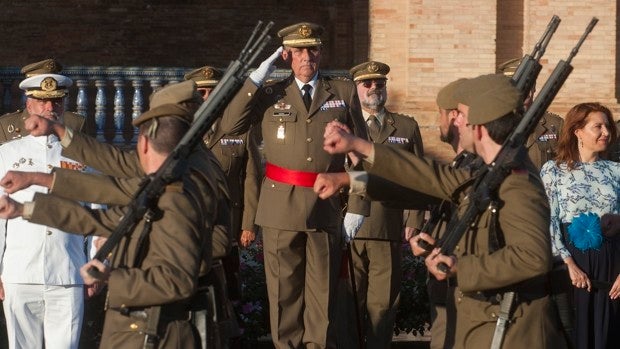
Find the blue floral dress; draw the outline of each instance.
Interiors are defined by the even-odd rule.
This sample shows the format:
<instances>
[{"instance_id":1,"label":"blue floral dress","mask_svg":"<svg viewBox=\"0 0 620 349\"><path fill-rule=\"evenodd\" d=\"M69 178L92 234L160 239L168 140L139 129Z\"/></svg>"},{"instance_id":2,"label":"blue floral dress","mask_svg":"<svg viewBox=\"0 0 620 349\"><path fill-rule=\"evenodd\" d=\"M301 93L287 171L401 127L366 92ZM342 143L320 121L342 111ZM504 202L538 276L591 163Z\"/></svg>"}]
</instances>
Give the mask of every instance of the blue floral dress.
<instances>
[{"instance_id":1,"label":"blue floral dress","mask_svg":"<svg viewBox=\"0 0 620 349\"><path fill-rule=\"evenodd\" d=\"M572 222L574 217L582 213L592 212L600 216L606 213L620 213L620 163L602 160L591 163L577 163L573 170L568 170L565 164L557 166L553 160L545 163L541 170L541 175L550 204L551 214L550 229L553 255L564 259L571 256L577 265L593 280L613 282L620 271L620 244L617 238L604 238L601 247L596 249L579 250L563 233L562 226ZM611 300L608 295L609 289L594 289L590 292L580 288L574 288L576 348L620 348L620 334L618 330L620 323L620 302Z\"/></svg>"}]
</instances>

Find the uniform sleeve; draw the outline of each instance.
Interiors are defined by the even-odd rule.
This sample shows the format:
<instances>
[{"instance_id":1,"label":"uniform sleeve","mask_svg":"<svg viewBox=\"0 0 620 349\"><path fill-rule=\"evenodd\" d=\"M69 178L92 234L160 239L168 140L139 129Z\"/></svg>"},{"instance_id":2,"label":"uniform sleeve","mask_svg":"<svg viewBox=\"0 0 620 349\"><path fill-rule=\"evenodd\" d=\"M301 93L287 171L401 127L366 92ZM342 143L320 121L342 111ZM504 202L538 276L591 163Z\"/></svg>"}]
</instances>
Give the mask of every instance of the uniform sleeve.
<instances>
[{"instance_id":1,"label":"uniform sleeve","mask_svg":"<svg viewBox=\"0 0 620 349\"><path fill-rule=\"evenodd\" d=\"M75 132L71 141L67 147L63 148L62 155L69 158L80 162L104 174L122 178L143 177L145 174L140 165L138 157L136 153L131 151L124 151L110 144L101 143L94 138L79 132Z\"/></svg>"},{"instance_id":2,"label":"uniform sleeve","mask_svg":"<svg viewBox=\"0 0 620 349\"><path fill-rule=\"evenodd\" d=\"M263 176L262 172L262 160L259 148L262 138L260 125L254 125L248 132L247 150L248 158L247 158L243 193L244 201L244 206L242 222L242 229L245 230L256 232L256 227L254 223L256 215L261 180Z\"/></svg>"},{"instance_id":3,"label":"uniform sleeve","mask_svg":"<svg viewBox=\"0 0 620 349\"><path fill-rule=\"evenodd\" d=\"M540 175L544 185L550 208L550 224L549 228L551 240L551 250L553 256L560 256L563 260L572 256L565 246L562 237L561 226L559 193L555 182L558 178L557 177L556 165L552 160L543 165Z\"/></svg>"},{"instance_id":4,"label":"uniform sleeve","mask_svg":"<svg viewBox=\"0 0 620 349\"><path fill-rule=\"evenodd\" d=\"M111 177L93 173L85 173L68 169L55 168L54 173L54 180L52 185L51 192L57 196L73 200L110 205L127 205L139 187L142 179L137 177L128 179Z\"/></svg>"},{"instance_id":5,"label":"uniform sleeve","mask_svg":"<svg viewBox=\"0 0 620 349\"><path fill-rule=\"evenodd\" d=\"M203 248L207 236L201 232L202 217L185 196L179 193L167 193L162 196L159 202L159 207L164 213L161 219L154 222L149 238L148 252L143 260L140 268L119 268L112 271L108 280L109 294L109 303L111 307L118 307L122 305L138 307L173 302L189 298L195 292ZM136 232L143 230L141 225L136 228Z\"/></svg>"},{"instance_id":6,"label":"uniform sleeve","mask_svg":"<svg viewBox=\"0 0 620 349\"><path fill-rule=\"evenodd\" d=\"M231 135L240 135L248 131L252 123L256 122L253 115L253 109L257 98L254 96L260 91L256 85L248 78L242 87L233 98L224 111L220 124L220 129L223 133Z\"/></svg>"}]
</instances>

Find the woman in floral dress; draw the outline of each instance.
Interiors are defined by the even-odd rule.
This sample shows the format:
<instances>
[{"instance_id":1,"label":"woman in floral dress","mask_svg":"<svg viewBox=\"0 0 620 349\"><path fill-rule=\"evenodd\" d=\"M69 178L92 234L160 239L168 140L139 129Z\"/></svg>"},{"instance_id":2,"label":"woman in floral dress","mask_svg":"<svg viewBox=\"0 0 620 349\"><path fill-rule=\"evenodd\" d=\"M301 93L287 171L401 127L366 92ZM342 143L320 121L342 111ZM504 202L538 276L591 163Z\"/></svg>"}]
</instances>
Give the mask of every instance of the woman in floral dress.
<instances>
[{"instance_id":1,"label":"woman in floral dress","mask_svg":"<svg viewBox=\"0 0 620 349\"><path fill-rule=\"evenodd\" d=\"M620 164L602 159L609 145L616 141L616 130L610 110L599 103L583 103L575 106L567 113L558 145L558 154L555 161L549 161L542 167L541 174L550 203L551 211L550 229L553 255L560 257L567 267L574 291L575 321L575 343L577 348L591 349L620 348L620 276L620 236L614 236L620 228Z\"/></svg>"}]
</instances>

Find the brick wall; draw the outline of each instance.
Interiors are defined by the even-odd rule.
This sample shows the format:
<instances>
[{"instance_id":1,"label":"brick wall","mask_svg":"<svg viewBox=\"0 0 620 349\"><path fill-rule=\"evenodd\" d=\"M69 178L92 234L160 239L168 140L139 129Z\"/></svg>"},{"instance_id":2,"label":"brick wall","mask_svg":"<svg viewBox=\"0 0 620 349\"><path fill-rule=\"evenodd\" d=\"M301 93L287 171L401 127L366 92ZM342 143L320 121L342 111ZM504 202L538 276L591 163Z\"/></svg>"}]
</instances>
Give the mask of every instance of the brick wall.
<instances>
[{"instance_id":1,"label":"brick wall","mask_svg":"<svg viewBox=\"0 0 620 349\"><path fill-rule=\"evenodd\" d=\"M355 51L367 54L367 0L327 0L305 1L275 0L248 1L234 0L221 1L173 0L95 0L91 1L75 0L31 0L27 1L3 1L0 13L0 48L0 66L21 66L26 63L53 56L67 65L143 66L194 67L208 64L225 67L232 59L236 58L258 20L275 22L273 35L284 26L302 21L311 21L325 26L328 34L325 38L326 48L323 63L326 67L347 69L353 64ZM273 53L279 41L275 38L266 50Z\"/></svg>"}]
</instances>

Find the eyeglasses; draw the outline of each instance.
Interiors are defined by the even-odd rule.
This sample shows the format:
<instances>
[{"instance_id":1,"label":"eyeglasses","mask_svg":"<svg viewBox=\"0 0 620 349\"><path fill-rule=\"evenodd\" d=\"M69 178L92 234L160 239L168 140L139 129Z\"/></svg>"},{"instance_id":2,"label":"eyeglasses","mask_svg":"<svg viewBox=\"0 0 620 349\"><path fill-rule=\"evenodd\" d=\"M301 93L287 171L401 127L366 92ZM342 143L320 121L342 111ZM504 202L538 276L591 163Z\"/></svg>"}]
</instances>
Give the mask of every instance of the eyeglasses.
<instances>
[{"instance_id":1,"label":"eyeglasses","mask_svg":"<svg viewBox=\"0 0 620 349\"><path fill-rule=\"evenodd\" d=\"M385 87L386 85L386 81L382 79L381 80L375 79L368 79L370 80L365 80L361 81L361 84L366 88L371 88L372 84L374 83L376 89L381 89Z\"/></svg>"}]
</instances>

